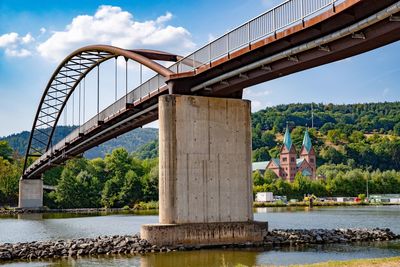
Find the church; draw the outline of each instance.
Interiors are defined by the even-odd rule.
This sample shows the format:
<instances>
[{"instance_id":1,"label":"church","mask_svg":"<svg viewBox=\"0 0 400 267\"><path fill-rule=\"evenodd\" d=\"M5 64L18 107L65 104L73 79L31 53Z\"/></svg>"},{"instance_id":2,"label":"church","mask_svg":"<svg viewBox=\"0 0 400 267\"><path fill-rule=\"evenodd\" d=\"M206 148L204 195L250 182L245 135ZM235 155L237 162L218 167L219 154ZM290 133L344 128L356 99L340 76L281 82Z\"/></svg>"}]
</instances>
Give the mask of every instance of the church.
<instances>
[{"instance_id":1,"label":"church","mask_svg":"<svg viewBox=\"0 0 400 267\"><path fill-rule=\"evenodd\" d=\"M303 176L307 176L312 179L316 179L316 157L314 149L312 145L308 130L306 130L304 136L301 148L298 159L296 149L292 141L288 125L285 132L282 146L280 150L280 154L279 158L274 158L269 161L259 162L253 162L252 167L253 171L259 171L263 173L268 169L272 170L279 177L288 181L293 182L295 177L298 172L301 172Z\"/></svg>"}]
</instances>

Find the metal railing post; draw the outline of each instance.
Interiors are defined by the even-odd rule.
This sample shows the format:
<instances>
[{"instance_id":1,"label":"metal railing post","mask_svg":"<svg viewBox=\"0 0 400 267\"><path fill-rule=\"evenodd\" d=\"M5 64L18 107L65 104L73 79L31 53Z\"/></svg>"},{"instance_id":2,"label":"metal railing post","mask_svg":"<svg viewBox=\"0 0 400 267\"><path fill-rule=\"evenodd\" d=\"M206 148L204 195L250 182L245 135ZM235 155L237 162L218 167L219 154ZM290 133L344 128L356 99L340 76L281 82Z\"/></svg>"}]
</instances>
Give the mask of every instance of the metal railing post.
<instances>
[{"instance_id":1,"label":"metal railing post","mask_svg":"<svg viewBox=\"0 0 400 267\"><path fill-rule=\"evenodd\" d=\"M276 37L276 11L275 13L276 8L275 7L272 11L273 21L273 29L274 37Z\"/></svg>"},{"instance_id":2,"label":"metal railing post","mask_svg":"<svg viewBox=\"0 0 400 267\"><path fill-rule=\"evenodd\" d=\"M250 34L251 36L250 29L250 23L247 23L248 34L247 38L248 36L248 45L250 45L251 39Z\"/></svg>"}]
</instances>

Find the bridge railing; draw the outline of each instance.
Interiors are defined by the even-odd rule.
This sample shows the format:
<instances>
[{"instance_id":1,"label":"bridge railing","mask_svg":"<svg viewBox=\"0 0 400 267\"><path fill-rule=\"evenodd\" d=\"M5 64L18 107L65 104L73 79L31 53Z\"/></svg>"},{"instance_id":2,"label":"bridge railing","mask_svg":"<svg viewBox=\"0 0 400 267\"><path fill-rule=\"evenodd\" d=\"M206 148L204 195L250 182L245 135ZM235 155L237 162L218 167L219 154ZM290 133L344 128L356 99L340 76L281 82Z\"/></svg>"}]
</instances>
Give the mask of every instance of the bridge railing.
<instances>
[{"instance_id":1,"label":"bridge railing","mask_svg":"<svg viewBox=\"0 0 400 267\"><path fill-rule=\"evenodd\" d=\"M232 30L194 52L171 66L170 69L176 72L192 71L204 65L209 64L214 61L240 49L250 45L259 40L275 34L296 23L302 22L307 18L316 15L326 9L344 1L345 0L288 0L273 8L253 19ZM193 62L192 66L183 63L189 61Z\"/></svg>"}]
</instances>

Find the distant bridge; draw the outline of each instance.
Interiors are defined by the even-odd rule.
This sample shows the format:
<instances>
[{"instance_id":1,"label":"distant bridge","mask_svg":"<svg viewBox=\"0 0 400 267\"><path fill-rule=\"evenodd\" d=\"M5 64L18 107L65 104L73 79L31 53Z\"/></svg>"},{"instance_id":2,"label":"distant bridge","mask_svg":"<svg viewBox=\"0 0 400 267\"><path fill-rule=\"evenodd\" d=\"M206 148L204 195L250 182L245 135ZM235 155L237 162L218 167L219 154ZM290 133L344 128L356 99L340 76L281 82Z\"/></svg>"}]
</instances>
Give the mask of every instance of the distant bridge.
<instances>
[{"instance_id":1,"label":"distant bridge","mask_svg":"<svg viewBox=\"0 0 400 267\"><path fill-rule=\"evenodd\" d=\"M226 99L226 108L217 101L208 110L220 104L220 108L230 126L224 130L227 137L241 115L236 113L236 119L229 119L228 107L231 99L241 99L243 90L250 86L363 53L396 41L400 39L400 0L289 0L234 29L185 57L164 52L149 50L130 50L102 45L94 45L81 48L71 54L62 61L47 84L36 114L29 141L22 180L37 180L48 169L82 153L91 148L131 130L142 126L159 118L159 112L170 112L170 101L176 101L178 107L180 99L170 100L162 95L182 96L194 96L193 100L197 109L196 113L185 106L188 118L194 123L207 121L202 127L193 125L183 137L192 135L193 139L184 149L199 145L198 150L208 146L209 158L194 162L194 170L201 167L204 176L216 168L221 172L224 167L211 165L231 155L220 156L231 151L222 150L215 154L216 160L211 152L221 141L211 141L214 118L198 117L202 110L203 97ZM134 88L128 88L126 80L125 95L104 110L99 110L98 104L96 115L83 123L59 143L53 144L54 131L62 113L73 92L91 71L98 70L101 63L123 56L127 60L135 61L156 72L155 76ZM182 211L175 199L165 198L168 194L175 196L177 190L169 179L175 179L181 173L180 164L184 164L176 154L182 151L170 144L175 142L180 148L179 129L169 128L174 123L182 123L176 119L180 114L170 113L164 113L160 120L160 221L170 223L182 222ZM217 220L204 205L204 217L202 222L234 220L229 214ZM249 176L251 167L246 156L235 150L238 158L245 157L244 173L239 170L237 174L238 179ZM240 221L253 220L248 207L235 220ZM230 194L239 196L248 205L250 190L244 195L231 190ZM248 153L251 140L246 131L242 137L246 145L244 151ZM165 67L157 61L169 61L174 63L169 67ZM199 141L205 134L209 139L200 146ZM192 217L184 222L197 222L197 215ZM206 125L212 129L207 133L200 132ZM186 152L188 165L191 159L192 152ZM238 142L237 137L233 138L222 142ZM32 156L37 158L31 165L27 164ZM237 205L242 202L232 201L226 205ZM237 131L249 126L247 122L242 128L238 126ZM99 87L99 73L97 79L97 91ZM223 121L216 124L222 127ZM170 121L168 115L175 118ZM170 211L170 206L177 209ZM43 129L50 128L50 132Z\"/></svg>"}]
</instances>

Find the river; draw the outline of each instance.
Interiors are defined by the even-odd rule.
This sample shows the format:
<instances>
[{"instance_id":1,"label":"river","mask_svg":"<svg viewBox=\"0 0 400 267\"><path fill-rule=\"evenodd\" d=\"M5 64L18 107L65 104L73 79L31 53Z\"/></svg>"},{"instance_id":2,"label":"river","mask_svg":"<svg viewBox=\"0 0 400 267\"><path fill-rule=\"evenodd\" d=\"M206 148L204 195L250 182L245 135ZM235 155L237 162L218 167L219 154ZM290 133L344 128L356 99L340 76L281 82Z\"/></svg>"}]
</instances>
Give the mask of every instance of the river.
<instances>
[{"instance_id":1,"label":"river","mask_svg":"<svg viewBox=\"0 0 400 267\"><path fill-rule=\"evenodd\" d=\"M138 266L142 267L157 266L169 267L176 266L236 266L241 263L246 266L263 265L285 265L299 263L310 263L331 260L343 260L357 258L400 256L400 241L382 242L370 244L365 243L348 245L341 244L318 246L309 246L268 250L243 249L219 250L207 250L151 254L140 256L112 256L84 257L76 259L48 260L29 262L15 262L6 264L6 266ZM69 239L84 237L93 237L101 235L131 234L139 232L141 224L158 222L158 216L151 212L134 213L127 212L125 213L80 215L72 214L26 214L15 216L0 216L0 243L12 242L10 243L42 240ZM307 229L316 228L352 228L357 227L376 228L374 227L388 228L400 235L400 206L363 206L359 207L316 207L312 209L302 207L292 208L261 208L255 209L254 219L269 222L269 228L303 228Z\"/></svg>"}]
</instances>

